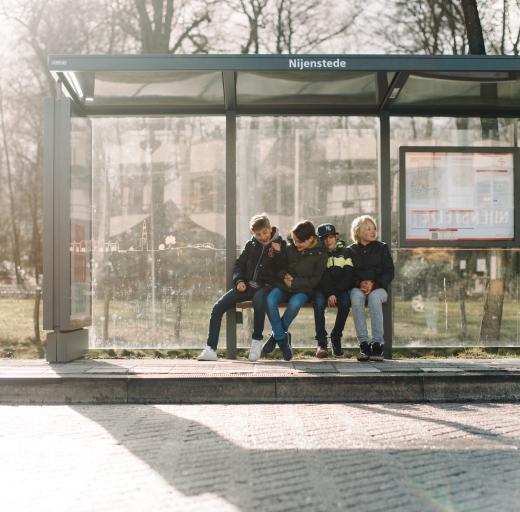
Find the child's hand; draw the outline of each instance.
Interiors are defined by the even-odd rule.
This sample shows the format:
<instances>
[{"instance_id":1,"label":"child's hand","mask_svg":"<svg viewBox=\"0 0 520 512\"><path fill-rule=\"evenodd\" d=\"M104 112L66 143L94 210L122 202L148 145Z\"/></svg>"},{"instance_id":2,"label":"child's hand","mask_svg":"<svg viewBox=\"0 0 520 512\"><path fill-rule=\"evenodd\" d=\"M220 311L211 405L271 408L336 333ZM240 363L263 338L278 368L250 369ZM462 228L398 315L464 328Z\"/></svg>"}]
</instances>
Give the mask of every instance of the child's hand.
<instances>
[{"instance_id":1,"label":"child's hand","mask_svg":"<svg viewBox=\"0 0 520 512\"><path fill-rule=\"evenodd\" d=\"M236 287L237 291L241 292L245 292L247 287L246 288L246 284L243 282L241 281L237 283Z\"/></svg>"},{"instance_id":2,"label":"child's hand","mask_svg":"<svg viewBox=\"0 0 520 512\"><path fill-rule=\"evenodd\" d=\"M360 286L361 292L362 290L364 294L367 295L372 291L374 286L374 282L370 280L363 280L365 281L361 281Z\"/></svg>"},{"instance_id":3,"label":"child's hand","mask_svg":"<svg viewBox=\"0 0 520 512\"><path fill-rule=\"evenodd\" d=\"M331 307L335 307L337 304L337 298L335 295L331 295L328 299L328 306Z\"/></svg>"},{"instance_id":4,"label":"child's hand","mask_svg":"<svg viewBox=\"0 0 520 512\"><path fill-rule=\"evenodd\" d=\"M284 277L284 281L285 285L289 288L291 288L292 284L293 278L289 273L286 273Z\"/></svg>"},{"instance_id":5,"label":"child's hand","mask_svg":"<svg viewBox=\"0 0 520 512\"><path fill-rule=\"evenodd\" d=\"M271 246L274 250L274 251L279 252L281 249L281 244L279 243L273 242L272 241Z\"/></svg>"}]
</instances>

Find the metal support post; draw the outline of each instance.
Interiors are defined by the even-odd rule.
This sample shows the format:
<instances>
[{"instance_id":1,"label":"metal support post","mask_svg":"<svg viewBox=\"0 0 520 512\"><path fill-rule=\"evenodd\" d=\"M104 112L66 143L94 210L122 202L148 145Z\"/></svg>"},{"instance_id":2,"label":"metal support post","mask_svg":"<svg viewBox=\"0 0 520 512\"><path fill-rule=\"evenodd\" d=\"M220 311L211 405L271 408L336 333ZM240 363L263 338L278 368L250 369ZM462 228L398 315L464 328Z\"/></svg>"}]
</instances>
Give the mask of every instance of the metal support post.
<instances>
[{"instance_id":1,"label":"metal support post","mask_svg":"<svg viewBox=\"0 0 520 512\"><path fill-rule=\"evenodd\" d=\"M380 113L379 146L379 172L378 176L379 202L379 206L378 210L380 239L384 242L391 248L391 163L390 140L390 117L388 112L384 111ZM387 302L383 308L384 322L384 356L388 359L392 359L393 317L393 311L391 287L388 288L388 298Z\"/></svg>"},{"instance_id":2,"label":"metal support post","mask_svg":"<svg viewBox=\"0 0 520 512\"><path fill-rule=\"evenodd\" d=\"M228 112L226 115L226 284L228 288L232 285L232 278L233 266L236 259L236 180L236 116L235 112ZM236 312L234 307L227 312L226 321L226 354L229 359L236 359L237 346L236 325Z\"/></svg>"}]
</instances>

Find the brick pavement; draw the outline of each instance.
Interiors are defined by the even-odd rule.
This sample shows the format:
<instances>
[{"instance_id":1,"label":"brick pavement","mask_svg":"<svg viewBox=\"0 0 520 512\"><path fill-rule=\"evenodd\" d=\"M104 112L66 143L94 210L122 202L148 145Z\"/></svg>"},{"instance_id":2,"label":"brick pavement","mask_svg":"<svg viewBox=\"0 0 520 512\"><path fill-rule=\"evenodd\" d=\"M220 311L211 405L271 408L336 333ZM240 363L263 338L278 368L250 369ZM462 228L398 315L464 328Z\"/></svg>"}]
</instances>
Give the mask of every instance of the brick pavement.
<instances>
[{"instance_id":1,"label":"brick pavement","mask_svg":"<svg viewBox=\"0 0 520 512\"><path fill-rule=\"evenodd\" d=\"M11 512L36 511L112 512L117 511L292 511L466 511L517 511L520 500L520 404L388 404L278 404L234 405L96 405L52 406L0 406L1 499L0 509Z\"/></svg>"}]
</instances>

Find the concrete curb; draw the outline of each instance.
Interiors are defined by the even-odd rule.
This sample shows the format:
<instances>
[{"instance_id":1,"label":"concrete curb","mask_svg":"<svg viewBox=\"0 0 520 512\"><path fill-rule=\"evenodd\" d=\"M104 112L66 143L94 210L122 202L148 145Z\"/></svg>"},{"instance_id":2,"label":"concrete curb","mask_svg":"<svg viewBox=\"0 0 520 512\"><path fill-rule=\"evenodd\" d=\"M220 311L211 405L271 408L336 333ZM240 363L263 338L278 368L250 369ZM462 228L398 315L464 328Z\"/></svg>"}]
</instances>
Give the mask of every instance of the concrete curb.
<instances>
[{"instance_id":1,"label":"concrete curb","mask_svg":"<svg viewBox=\"0 0 520 512\"><path fill-rule=\"evenodd\" d=\"M26 376L6 377L0 378L0 404L29 404L153 404L252 403L397 402L481 402L486 401L515 402L520 401L520 373L504 372L483 372L460 374L445 373L326 375L268 376L191 376L153 375L73 375Z\"/></svg>"}]
</instances>

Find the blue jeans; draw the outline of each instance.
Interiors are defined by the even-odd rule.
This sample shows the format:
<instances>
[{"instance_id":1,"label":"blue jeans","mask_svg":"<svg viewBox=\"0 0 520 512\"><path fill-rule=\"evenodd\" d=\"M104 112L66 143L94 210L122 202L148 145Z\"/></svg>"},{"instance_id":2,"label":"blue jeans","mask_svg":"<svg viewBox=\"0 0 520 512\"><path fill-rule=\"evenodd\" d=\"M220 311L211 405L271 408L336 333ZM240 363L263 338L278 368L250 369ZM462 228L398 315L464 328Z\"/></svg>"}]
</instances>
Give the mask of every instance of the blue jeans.
<instances>
[{"instance_id":1,"label":"blue jeans","mask_svg":"<svg viewBox=\"0 0 520 512\"><path fill-rule=\"evenodd\" d=\"M222 319L225 312L233 307L236 303L244 301L252 300L254 312L253 317L253 331L252 338L258 340L262 340L265 320L266 304L266 298L271 288L252 288L248 286L245 292L240 292L234 288L230 290L217 300L213 307L210 318L207 344L216 351Z\"/></svg>"},{"instance_id":2,"label":"blue jeans","mask_svg":"<svg viewBox=\"0 0 520 512\"><path fill-rule=\"evenodd\" d=\"M383 343L383 319L382 304L387 301L388 295L386 291L382 288L375 289L366 296L359 288L353 288L350 292L351 305L353 318L355 326L357 337L360 344L364 342L370 343L365 315L365 306L367 303L371 320L372 342Z\"/></svg>"},{"instance_id":3,"label":"blue jeans","mask_svg":"<svg viewBox=\"0 0 520 512\"><path fill-rule=\"evenodd\" d=\"M300 292L295 293L287 292L279 288L272 289L267 298L267 314L273 330L274 338L277 341L284 340L289 327L294 319L297 315L301 307L310 300L310 296L306 293ZM287 307L281 318L278 307L283 302L287 302Z\"/></svg>"},{"instance_id":4,"label":"blue jeans","mask_svg":"<svg viewBox=\"0 0 520 512\"><path fill-rule=\"evenodd\" d=\"M314 316L316 333L316 339L322 348L327 348L327 332L325 326L325 311L328 300L324 293L320 290L316 290L313 297ZM331 333L331 340L341 340L346 320L348 316L350 308L350 297L348 291L344 291L336 294L337 302L337 311L335 323Z\"/></svg>"}]
</instances>

